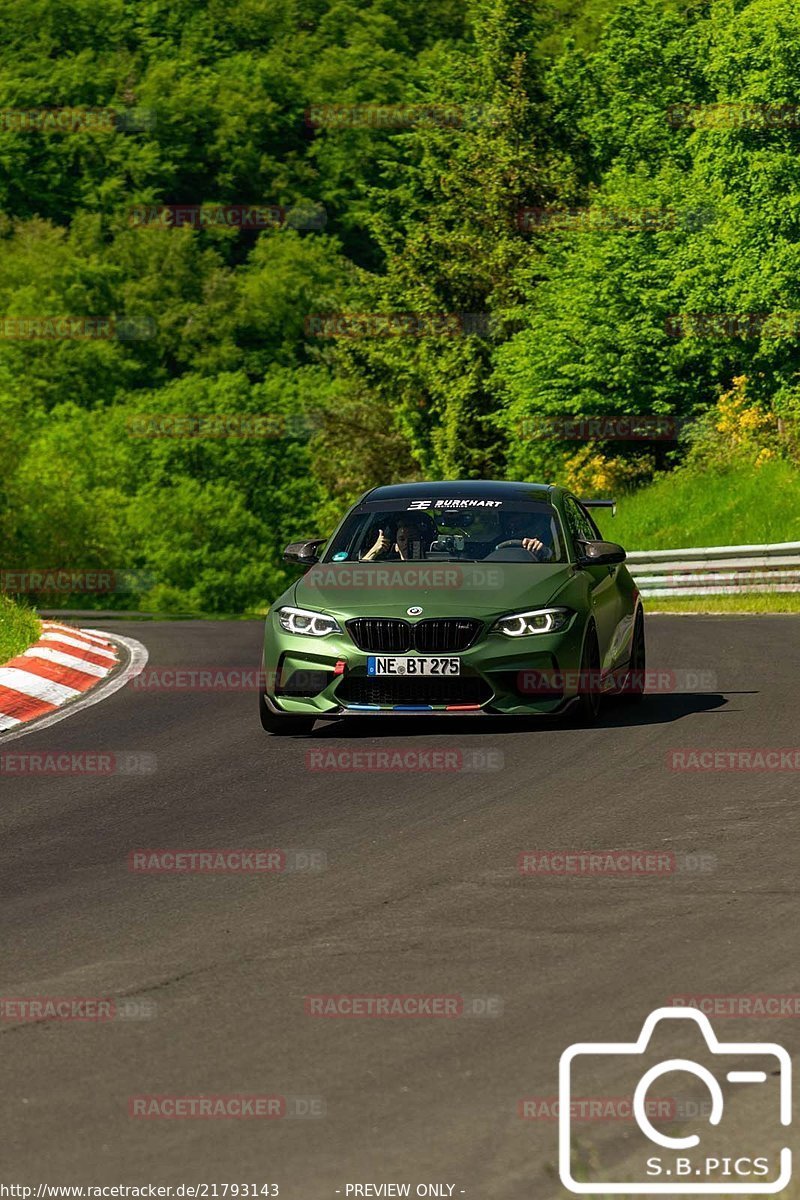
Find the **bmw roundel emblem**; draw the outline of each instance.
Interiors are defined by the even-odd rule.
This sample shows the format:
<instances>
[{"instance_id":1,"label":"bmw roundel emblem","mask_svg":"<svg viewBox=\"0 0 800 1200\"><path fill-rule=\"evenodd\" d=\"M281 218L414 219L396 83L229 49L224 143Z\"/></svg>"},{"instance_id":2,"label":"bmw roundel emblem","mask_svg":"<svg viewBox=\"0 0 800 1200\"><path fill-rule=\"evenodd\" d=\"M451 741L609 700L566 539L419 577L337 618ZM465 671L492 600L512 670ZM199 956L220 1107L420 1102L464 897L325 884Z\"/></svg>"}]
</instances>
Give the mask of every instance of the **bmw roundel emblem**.
<instances>
[{"instance_id":1,"label":"bmw roundel emblem","mask_svg":"<svg viewBox=\"0 0 800 1200\"><path fill-rule=\"evenodd\" d=\"M421 615L423 611L422 607L416 606L412 606L407 609L407 615L412 616L416 616Z\"/></svg>"}]
</instances>

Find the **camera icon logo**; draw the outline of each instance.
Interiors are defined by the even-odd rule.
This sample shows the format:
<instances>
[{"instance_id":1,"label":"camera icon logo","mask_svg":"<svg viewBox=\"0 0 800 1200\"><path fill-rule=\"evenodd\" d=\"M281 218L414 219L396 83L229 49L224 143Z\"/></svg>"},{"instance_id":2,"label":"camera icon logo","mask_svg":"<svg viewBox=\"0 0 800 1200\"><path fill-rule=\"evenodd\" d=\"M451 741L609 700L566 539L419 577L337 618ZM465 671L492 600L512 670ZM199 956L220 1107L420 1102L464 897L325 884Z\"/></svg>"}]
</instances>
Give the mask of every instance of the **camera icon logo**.
<instances>
[{"instance_id":1,"label":"camera icon logo","mask_svg":"<svg viewBox=\"0 0 800 1200\"><path fill-rule=\"evenodd\" d=\"M692 1008L662 1007L649 1014L635 1043L574 1043L563 1052L559 1066L559 1172L562 1184L572 1193L586 1195L634 1194L775 1194L787 1187L792 1175L792 1153L779 1129L770 1130L768 1153L758 1141L760 1134L758 1120L742 1120L740 1105L723 1137L726 1116L737 1100L754 1095L746 1089L739 1094L736 1085L764 1085L755 1090L759 1114L772 1107L780 1127L791 1125L791 1059L786 1049L774 1043L718 1041L707 1015ZM622 1077L631 1081L632 1115L641 1136L634 1139L633 1160L623 1170L618 1167L619 1152L611 1153L608 1170L601 1162L611 1139L600 1139L591 1156L593 1169L604 1176L595 1180L574 1177L586 1173L574 1165L580 1149L574 1121L575 1098L584 1094L576 1088L576 1079L594 1078L604 1070L618 1081ZM655 1128L647 1095L655 1083L667 1075L679 1075L694 1088L699 1081L710 1095L710 1104L706 1106L708 1127L699 1134ZM702 1041L709 1066L685 1057L668 1057L646 1066L653 1056L651 1041L658 1026L660 1036L691 1032ZM674 1115L680 1123L681 1104L673 1105ZM697 1115L698 1105L686 1105ZM615 1181L615 1173L626 1177ZM674 1023L685 1022L682 1030Z\"/></svg>"}]
</instances>

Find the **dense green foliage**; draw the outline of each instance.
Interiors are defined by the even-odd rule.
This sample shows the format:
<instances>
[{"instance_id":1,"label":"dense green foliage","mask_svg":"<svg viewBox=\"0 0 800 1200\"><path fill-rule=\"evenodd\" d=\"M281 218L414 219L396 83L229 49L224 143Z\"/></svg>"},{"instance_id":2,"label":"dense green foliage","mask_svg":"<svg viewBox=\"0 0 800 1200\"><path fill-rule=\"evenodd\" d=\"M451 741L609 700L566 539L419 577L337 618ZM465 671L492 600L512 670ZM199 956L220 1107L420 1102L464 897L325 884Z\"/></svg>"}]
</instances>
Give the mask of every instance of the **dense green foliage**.
<instances>
[{"instance_id":1,"label":"dense green foliage","mask_svg":"<svg viewBox=\"0 0 800 1200\"><path fill-rule=\"evenodd\" d=\"M671 337L664 324L675 313L798 312L799 124L758 130L670 124L668 106L729 100L794 104L800 83L800 13L795 0L164 0L0 0L0 109L109 107L128 114L121 129L25 130L0 122L0 317L95 316L135 319L146 336L93 340L0 338L0 544L8 567L141 569L155 581L143 594L112 597L121 606L225 612L263 607L286 580L279 549L293 537L325 532L344 504L372 484L410 477L545 477L592 489L632 485L673 464L675 446L532 439L526 432L537 415L667 413L696 421L744 376L750 406L783 423L765 458L797 459L786 430L800 413L796 339L763 329L751 337ZM136 227L129 213L142 205L283 205L287 218L268 229ZM452 336L318 337L308 319L330 313L468 314ZM148 437L132 435L133 419L173 415L272 415L279 437ZM650 229L520 229L517 212L525 206L661 211L669 217ZM416 116L391 129L368 123L314 125L308 110L321 105L407 105ZM689 454L707 453L720 431L703 427ZM760 461L760 442L736 447L741 458Z\"/></svg>"}]
</instances>

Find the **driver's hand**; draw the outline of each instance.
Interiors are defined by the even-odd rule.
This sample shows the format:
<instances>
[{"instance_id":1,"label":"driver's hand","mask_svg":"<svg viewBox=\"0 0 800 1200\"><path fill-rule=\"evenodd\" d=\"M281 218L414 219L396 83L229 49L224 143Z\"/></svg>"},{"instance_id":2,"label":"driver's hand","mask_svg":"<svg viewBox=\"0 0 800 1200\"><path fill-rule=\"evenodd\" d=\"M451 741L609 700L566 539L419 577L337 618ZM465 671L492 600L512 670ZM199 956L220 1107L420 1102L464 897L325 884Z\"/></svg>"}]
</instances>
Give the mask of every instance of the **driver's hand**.
<instances>
[{"instance_id":1,"label":"driver's hand","mask_svg":"<svg viewBox=\"0 0 800 1200\"><path fill-rule=\"evenodd\" d=\"M379 535L372 547L364 554L362 561L369 561L373 559L378 555L387 551L390 547L390 542L384 530L379 530Z\"/></svg>"},{"instance_id":2,"label":"driver's hand","mask_svg":"<svg viewBox=\"0 0 800 1200\"><path fill-rule=\"evenodd\" d=\"M522 538L522 545L524 549L532 553L539 553L545 551L545 546L540 540L534 537Z\"/></svg>"}]
</instances>

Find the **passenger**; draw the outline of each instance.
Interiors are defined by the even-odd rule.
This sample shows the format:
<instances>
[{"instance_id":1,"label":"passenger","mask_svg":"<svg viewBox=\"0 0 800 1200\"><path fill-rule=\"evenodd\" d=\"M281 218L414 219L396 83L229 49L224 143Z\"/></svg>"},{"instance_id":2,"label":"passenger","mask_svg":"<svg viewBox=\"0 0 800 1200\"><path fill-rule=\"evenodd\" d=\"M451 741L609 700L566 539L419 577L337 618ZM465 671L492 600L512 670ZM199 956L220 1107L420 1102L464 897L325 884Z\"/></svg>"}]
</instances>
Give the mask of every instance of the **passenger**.
<instances>
[{"instance_id":1,"label":"passenger","mask_svg":"<svg viewBox=\"0 0 800 1200\"><path fill-rule=\"evenodd\" d=\"M424 523L413 518L401 517L398 522L393 543L388 531L388 526L379 529L377 540L362 557L360 561L404 561L424 558L431 543L436 537L435 527L429 517Z\"/></svg>"}]
</instances>

